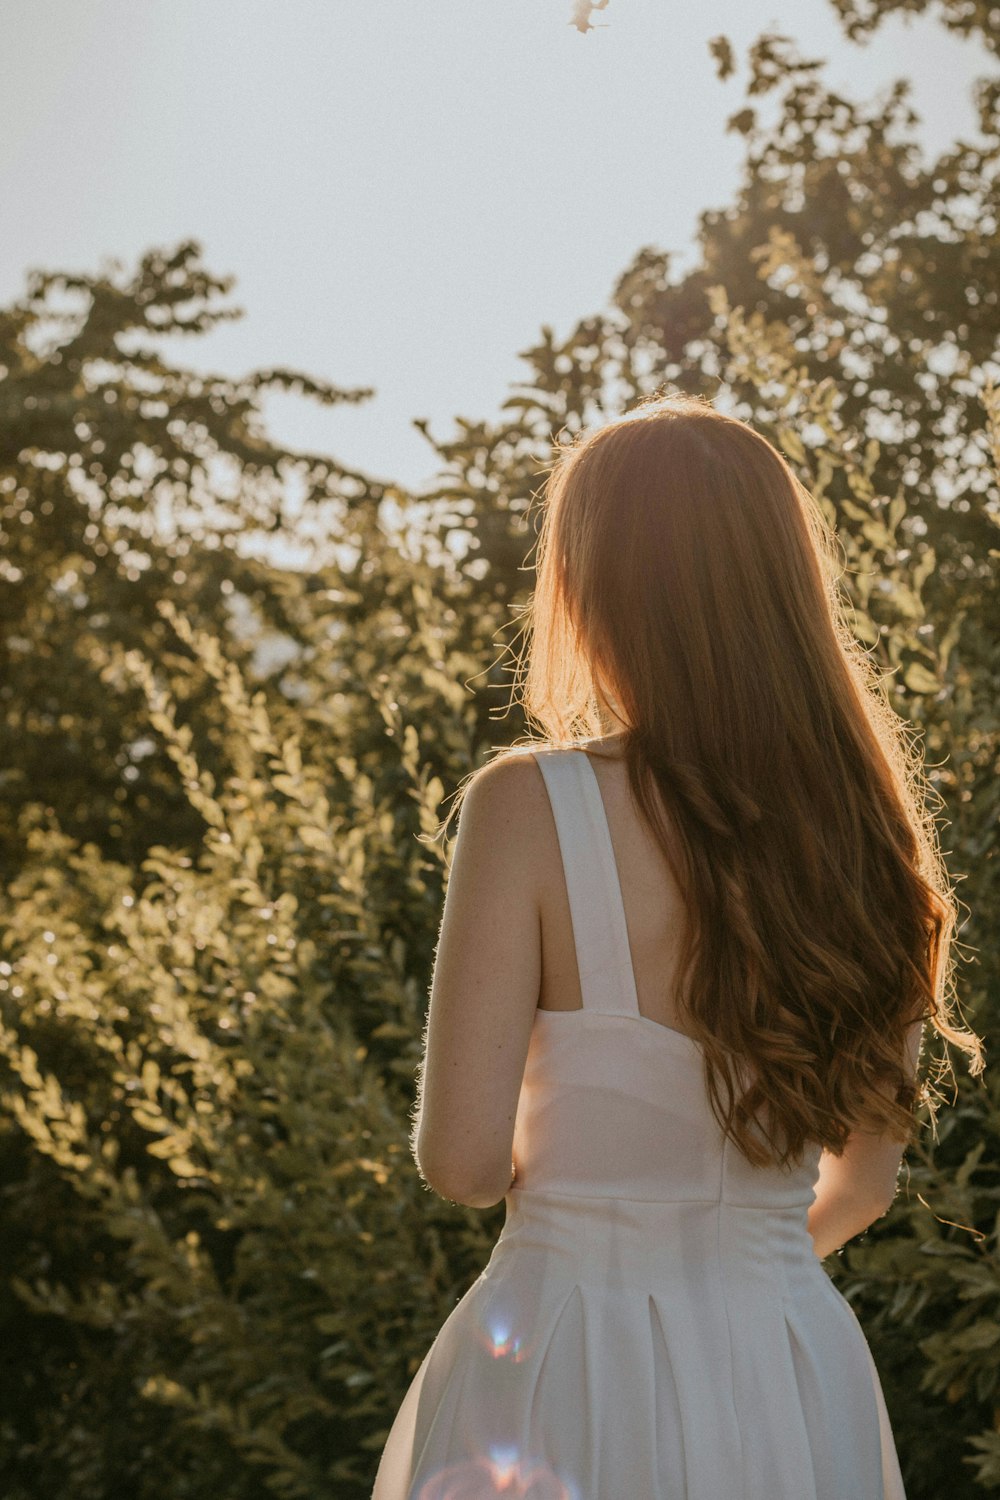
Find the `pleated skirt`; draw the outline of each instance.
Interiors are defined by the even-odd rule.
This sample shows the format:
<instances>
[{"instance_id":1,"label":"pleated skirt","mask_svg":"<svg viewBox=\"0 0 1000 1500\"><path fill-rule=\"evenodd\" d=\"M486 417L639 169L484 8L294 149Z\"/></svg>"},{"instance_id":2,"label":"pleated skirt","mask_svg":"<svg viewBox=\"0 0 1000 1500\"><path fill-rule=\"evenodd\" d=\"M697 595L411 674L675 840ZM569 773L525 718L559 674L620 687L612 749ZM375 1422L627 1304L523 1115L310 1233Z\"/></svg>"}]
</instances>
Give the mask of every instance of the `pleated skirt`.
<instances>
[{"instance_id":1,"label":"pleated skirt","mask_svg":"<svg viewBox=\"0 0 1000 1500\"><path fill-rule=\"evenodd\" d=\"M442 1326L409 1387L381 1456L372 1500L693 1500L906 1500L879 1376L858 1319L815 1257L801 1204L784 1210L713 1202L645 1202L514 1190L508 1195L506 1223L487 1266Z\"/></svg>"}]
</instances>

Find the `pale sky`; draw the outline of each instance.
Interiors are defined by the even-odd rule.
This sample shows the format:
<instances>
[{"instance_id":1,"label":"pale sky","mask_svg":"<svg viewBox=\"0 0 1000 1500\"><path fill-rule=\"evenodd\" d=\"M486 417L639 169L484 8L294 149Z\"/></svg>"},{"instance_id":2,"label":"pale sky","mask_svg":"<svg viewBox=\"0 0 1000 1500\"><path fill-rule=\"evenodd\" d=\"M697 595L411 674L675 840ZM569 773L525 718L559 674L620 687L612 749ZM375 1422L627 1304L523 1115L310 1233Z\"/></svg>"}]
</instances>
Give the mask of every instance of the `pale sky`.
<instances>
[{"instance_id":1,"label":"pale sky","mask_svg":"<svg viewBox=\"0 0 1000 1500\"><path fill-rule=\"evenodd\" d=\"M975 130L970 82L996 69L982 45L953 38L931 20L892 18L865 48L843 41L828 0L611 0L585 36L571 27L569 0L0 0L0 202L0 303L20 295L28 267L93 272L107 256L131 263L147 247L198 238L211 271L235 274L244 319L170 350L197 368L238 374L256 366L288 365L344 386L375 386L376 396L359 407L316 408L292 396L269 401L270 426L280 441L314 447L379 477L419 490L436 472L435 456L410 419L426 417L437 436L453 435L453 417L491 418L525 368L516 353L536 341L543 322L565 337L578 318L605 308L615 279L642 245L670 249L687 266L699 210L729 202L737 181L743 142L723 129L740 102L746 45L767 28L790 34L807 56L825 57L827 81L852 97L868 97L900 74L912 79L922 138L931 151ZM725 85L718 82L706 42L722 32L733 41L740 67Z\"/></svg>"}]
</instances>

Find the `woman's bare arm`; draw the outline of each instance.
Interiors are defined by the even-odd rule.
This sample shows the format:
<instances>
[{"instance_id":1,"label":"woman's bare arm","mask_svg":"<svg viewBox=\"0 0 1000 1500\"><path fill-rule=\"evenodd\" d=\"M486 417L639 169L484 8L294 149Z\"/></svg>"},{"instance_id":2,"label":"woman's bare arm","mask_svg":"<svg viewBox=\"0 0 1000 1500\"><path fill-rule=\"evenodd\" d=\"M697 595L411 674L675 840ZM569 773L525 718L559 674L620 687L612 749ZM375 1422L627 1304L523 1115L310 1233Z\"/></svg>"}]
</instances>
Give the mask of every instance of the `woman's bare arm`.
<instances>
[{"instance_id":1,"label":"woman's bare arm","mask_svg":"<svg viewBox=\"0 0 1000 1500\"><path fill-rule=\"evenodd\" d=\"M511 1182L511 1151L516 1110L540 987L541 947L538 877L540 841L546 837L551 814L541 773L531 756L504 758L478 772L462 804L435 961L416 1116L412 1136L413 1152L424 1180L443 1197L472 1207L489 1208L504 1196Z\"/></svg>"},{"instance_id":2,"label":"woman's bare arm","mask_svg":"<svg viewBox=\"0 0 1000 1500\"><path fill-rule=\"evenodd\" d=\"M856 1131L851 1134L841 1157L826 1151L821 1154L819 1174L815 1187L816 1197L808 1212L808 1226L817 1256L822 1259L860 1233L889 1211L896 1192L898 1175L904 1151L904 1143L870 1132ZM923 1022L916 1022L907 1032L907 1071L912 1082L916 1078L923 1027Z\"/></svg>"}]
</instances>

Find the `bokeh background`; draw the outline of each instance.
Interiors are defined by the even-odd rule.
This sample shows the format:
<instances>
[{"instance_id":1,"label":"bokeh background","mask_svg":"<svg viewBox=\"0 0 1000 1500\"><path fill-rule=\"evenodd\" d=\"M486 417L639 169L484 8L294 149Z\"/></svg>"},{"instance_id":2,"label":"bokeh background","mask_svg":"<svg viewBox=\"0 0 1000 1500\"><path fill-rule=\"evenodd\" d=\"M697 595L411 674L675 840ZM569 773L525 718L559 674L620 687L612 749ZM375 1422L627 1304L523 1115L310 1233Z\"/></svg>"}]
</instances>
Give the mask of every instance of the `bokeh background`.
<instances>
[{"instance_id":1,"label":"bokeh background","mask_svg":"<svg viewBox=\"0 0 1000 1500\"><path fill-rule=\"evenodd\" d=\"M442 822L463 776L526 728L510 690L544 477L557 442L661 387L698 392L752 422L783 450L839 534L856 629L924 748L963 918L956 989L963 1017L987 1042L987 1073L973 1080L958 1056L936 1129L911 1150L892 1212L824 1264L861 1319L881 1373L911 1500L1000 1492L1000 1084L989 1062L997 1031L1000 438L1000 7L985 0L830 0L686 7L650 0L388 3L0 0L0 612L0 1252L0 1492L11 1500L364 1498L391 1418L438 1326L484 1265L503 1218L445 1203L421 1185L407 1149L408 1118L449 856Z\"/></svg>"}]
</instances>

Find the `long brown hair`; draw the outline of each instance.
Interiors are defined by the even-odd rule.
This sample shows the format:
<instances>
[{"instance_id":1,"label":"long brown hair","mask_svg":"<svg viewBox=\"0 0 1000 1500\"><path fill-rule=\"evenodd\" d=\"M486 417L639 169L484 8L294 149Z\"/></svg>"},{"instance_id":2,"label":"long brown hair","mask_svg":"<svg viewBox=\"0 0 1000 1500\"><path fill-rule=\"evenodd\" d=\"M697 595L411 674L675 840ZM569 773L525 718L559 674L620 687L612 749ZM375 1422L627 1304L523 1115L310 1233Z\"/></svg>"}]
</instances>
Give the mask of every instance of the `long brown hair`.
<instances>
[{"instance_id":1,"label":"long brown hair","mask_svg":"<svg viewBox=\"0 0 1000 1500\"><path fill-rule=\"evenodd\" d=\"M670 863L688 908L678 1007L704 1055L709 1098L719 1124L754 1166L799 1159L808 1140L839 1154L854 1127L912 1140L916 1107L942 1097L903 1071L907 1026L921 1018L973 1057L971 1073L984 1070L982 1041L953 1019L955 900L939 847L928 784L908 724L890 707L870 658L853 634L840 590L836 536L781 454L753 428L694 396L657 396L559 450L545 486L536 575L515 682L528 717L546 736L513 746L570 745L606 734L600 687L610 687L626 725L621 744L632 794ZM741 1092L737 1070L745 1059L756 1075Z\"/></svg>"}]
</instances>

